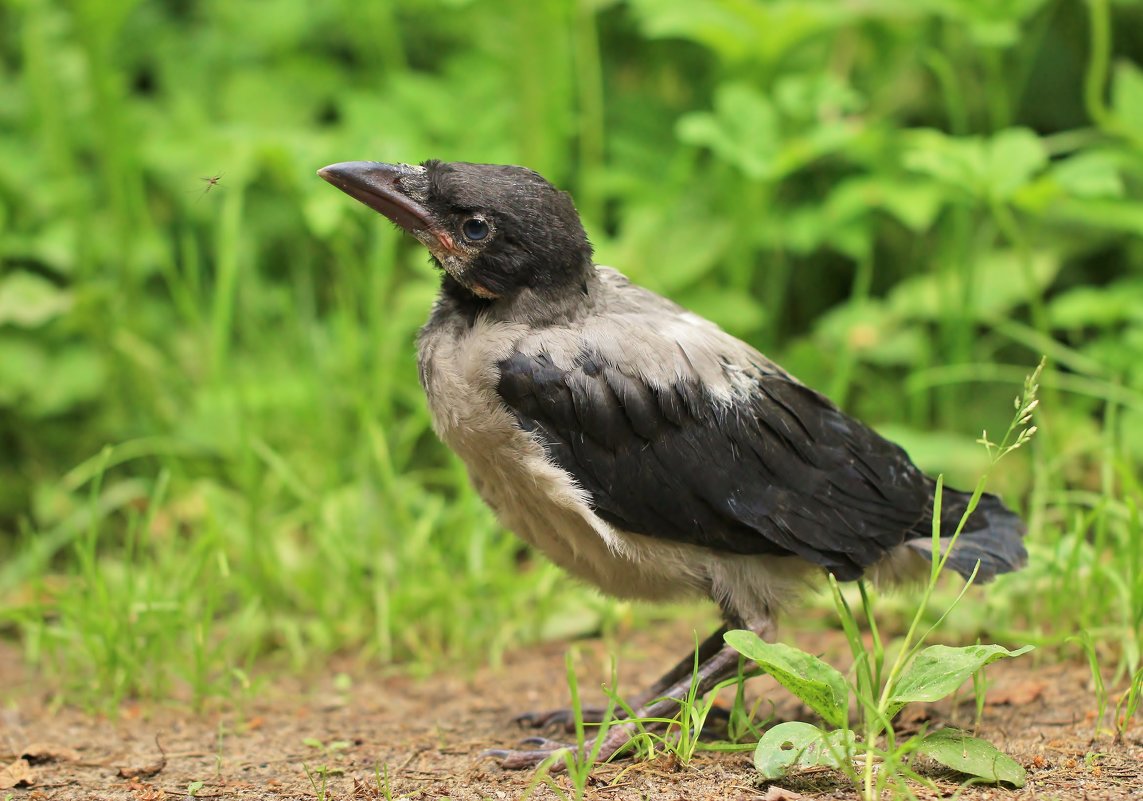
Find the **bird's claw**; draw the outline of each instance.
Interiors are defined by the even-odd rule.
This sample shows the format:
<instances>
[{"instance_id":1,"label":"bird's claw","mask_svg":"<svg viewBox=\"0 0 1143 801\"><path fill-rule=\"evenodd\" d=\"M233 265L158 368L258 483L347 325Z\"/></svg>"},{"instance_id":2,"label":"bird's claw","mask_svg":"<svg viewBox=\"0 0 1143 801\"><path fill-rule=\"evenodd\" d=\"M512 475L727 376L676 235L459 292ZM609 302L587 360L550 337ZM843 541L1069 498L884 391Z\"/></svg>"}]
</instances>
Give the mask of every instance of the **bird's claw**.
<instances>
[{"instance_id":1,"label":"bird's claw","mask_svg":"<svg viewBox=\"0 0 1143 801\"><path fill-rule=\"evenodd\" d=\"M562 752L570 752L574 750L574 746L538 737L524 739L520 745L531 745L536 747L523 750L501 749L489 749L482 752L480 757L497 759L503 769L520 769L536 767L549 758ZM565 763L561 760L554 760L548 769L552 772L559 773L566 769Z\"/></svg>"},{"instance_id":2,"label":"bird's claw","mask_svg":"<svg viewBox=\"0 0 1143 801\"><path fill-rule=\"evenodd\" d=\"M531 728L540 729L558 724L565 725L570 717L568 709L559 709L542 712L531 711L522 713L513 718L513 722L524 728Z\"/></svg>"},{"instance_id":3,"label":"bird's claw","mask_svg":"<svg viewBox=\"0 0 1143 801\"><path fill-rule=\"evenodd\" d=\"M516 716L513 721L524 728L542 729L559 728L569 732L574 732L576 727L576 715L574 710L567 708L562 708L540 712L525 712ZM580 710L579 718L584 724L595 725L602 723L607 714L607 709L595 707L585 707ZM612 710L612 719L621 717L620 710Z\"/></svg>"},{"instance_id":4,"label":"bird's claw","mask_svg":"<svg viewBox=\"0 0 1143 801\"><path fill-rule=\"evenodd\" d=\"M483 752L482 756L496 758L504 769L534 768L554 756L569 756L578 755L578 760L586 760L589 750L593 761L602 763L608 761L630 743L633 732L630 723L617 725L601 735L601 740L586 744L582 750L575 744L569 744L541 737L530 737L521 741L520 746L531 746L522 750L506 750L496 749ZM560 773L568 768L568 759L551 759L547 769L552 773Z\"/></svg>"},{"instance_id":5,"label":"bird's claw","mask_svg":"<svg viewBox=\"0 0 1143 801\"><path fill-rule=\"evenodd\" d=\"M538 736L526 738L520 741L520 745L532 747L536 749L546 749L554 751L556 750L573 747L571 745L546 738Z\"/></svg>"}]
</instances>

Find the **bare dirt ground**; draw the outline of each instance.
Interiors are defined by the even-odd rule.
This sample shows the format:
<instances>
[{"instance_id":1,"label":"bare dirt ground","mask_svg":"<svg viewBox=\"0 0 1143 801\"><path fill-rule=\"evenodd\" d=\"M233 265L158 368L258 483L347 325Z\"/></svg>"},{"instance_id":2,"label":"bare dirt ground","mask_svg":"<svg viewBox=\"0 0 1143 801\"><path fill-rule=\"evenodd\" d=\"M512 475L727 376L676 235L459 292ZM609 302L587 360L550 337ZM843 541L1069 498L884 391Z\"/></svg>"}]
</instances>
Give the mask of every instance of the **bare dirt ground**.
<instances>
[{"instance_id":1,"label":"bare dirt ground","mask_svg":"<svg viewBox=\"0 0 1143 801\"><path fill-rule=\"evenodd\" d=\"M0 782L27 779L0 795L13 800L100 799L151 801L189 797L231 799L375 799L387 797L374 771L387 769L390 795L413 799L516 799L526 794L534 779L530 772L507 772L478 755L483 749L510 746L526 735L511 720L518 711L566 706L565 642L530 648L510 655L502 667L477 670L466 676L442 674L423 680L400 675L383 678L344 665L311 679L278 679L243 708L196 714L182 709L127 706L113 719L50 704L44 687L24 671L12 645L0 643L0 690L9 700L0 712ZM960 799L1143 799L1143 727L1138 721L1121 743L1106 735L1092 743L1095 702L1087 668L1079 662L1040 666L1027 657L990 666L988 703L981 732L1028 769L1028 785L1017 791L992 787L965 788ZM587 799L721 799L797 798L757 784L748 753L701 753L686 767L665 758L649 763L622 762L597 768L589 783ZM622 691L635 691L676 659L692 632L679 629L642 632L612 646L619 658ZM957 703L905 709L902 727L951 723L971 728L974 700L967 690ZM576 643L581 652L580 683L589 702L603 697L595 689L609 674L609 648L597 640ZM806 798L856 798L851 788L831 773L780 782L782 787ZM813 719L809 712L764 677L752 680L747 695L767 694L779 719ZM839 634L792 634L793 641L832 660L844 648ZM940 793L917 787L918 798L948 797L958 788L955 776L937 776ZM558 797L542 785L532 797L543 800ZM334 678L343 667L351 675Z\"/></svg>"}]
</instances>

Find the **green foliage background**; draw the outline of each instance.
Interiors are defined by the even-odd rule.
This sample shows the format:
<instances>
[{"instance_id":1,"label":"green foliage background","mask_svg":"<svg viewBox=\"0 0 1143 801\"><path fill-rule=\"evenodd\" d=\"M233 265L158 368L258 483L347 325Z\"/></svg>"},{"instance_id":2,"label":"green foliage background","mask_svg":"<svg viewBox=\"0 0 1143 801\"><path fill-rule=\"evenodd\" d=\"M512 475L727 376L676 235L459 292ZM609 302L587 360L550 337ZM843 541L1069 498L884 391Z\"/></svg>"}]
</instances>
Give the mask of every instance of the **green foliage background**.
<instances>
[{"instance_id":1,"label":"green foliage background","mask_svg":"<svg viewBox=\"0 0 1143 801\"><path fill-rule=\"evenodd\" d=\"M618 609L560 577L499 529L432 434L416 380L412 340L432 301L436 279L421 253L380 220L315 177L317 167L339 160L466 160L528 164L574 194L601 261L719 322L905 445L923 466L969 486L988 459L975 437L1006 422L1022 377L1047 353L1041 434L992 486L1028 513L1033 565L966 609L965 631L984 625L1048 643L1089 628L1129 667L1138 663L1143 594L1139 464L1143 463L1143 2L1128 0L867 0L861 3L662 0L307 2L300 0L0 0L0 623L76 697L102 702L189 686L198 700L243 685L253 660L271 651L302 665L340 648L424 664L465 653L494 654L514 640L593 628Z\"/></svg>"}]
</instances>

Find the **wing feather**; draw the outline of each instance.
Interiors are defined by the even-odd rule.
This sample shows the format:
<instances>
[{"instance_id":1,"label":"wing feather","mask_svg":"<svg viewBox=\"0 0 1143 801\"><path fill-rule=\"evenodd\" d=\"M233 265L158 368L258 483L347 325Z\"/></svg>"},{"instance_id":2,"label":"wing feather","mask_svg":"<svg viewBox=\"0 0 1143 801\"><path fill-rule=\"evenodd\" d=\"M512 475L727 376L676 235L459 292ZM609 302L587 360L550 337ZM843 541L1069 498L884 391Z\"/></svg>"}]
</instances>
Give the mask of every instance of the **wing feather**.
<instances>
[{"instance_id":1,"label":"wing feather","mask_svg":"<svg viewBox=\"0 0 1143 801\"><path fill-rule=\"evenodd\" d=\"M734 395L717 395L684 376L655 384L630 367L613 364L586 349L570 368L560 368L548 354L517 351L501 362L498 393L521 427L536 436L553 462L569 472L589 495L596 513L623 530L739 554L797 555L829 569L845 580L857 577L888 550L902 543L931 507L931 484L901 449L838 410L830 401L784 374L756 370L737 376Z\"/></svg>"}]
</instances>

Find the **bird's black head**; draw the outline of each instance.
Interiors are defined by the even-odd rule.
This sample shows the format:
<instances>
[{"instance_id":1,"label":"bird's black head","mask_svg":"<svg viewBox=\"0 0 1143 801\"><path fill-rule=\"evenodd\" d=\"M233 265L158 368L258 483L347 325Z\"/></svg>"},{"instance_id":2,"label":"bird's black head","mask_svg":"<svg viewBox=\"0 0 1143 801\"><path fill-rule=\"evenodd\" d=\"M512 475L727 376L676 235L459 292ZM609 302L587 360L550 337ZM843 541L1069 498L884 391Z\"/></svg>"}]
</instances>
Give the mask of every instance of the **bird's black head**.
<instances>
[{"instance_id":1,"label":"bird's black head","mask_svg":"<svg viewBox=\"0 0 1143 801\"><path fill-rule=\"evenodd\" d=\"M428 161L419 166L364 162L339 163L320 169L318 175L393 221L425 245L456 288L482 299L510 298L524 288L544 293L580 286L591 267L592 250L571 198L534 171L514 166Z\"/></svg>"}]
</instances>

